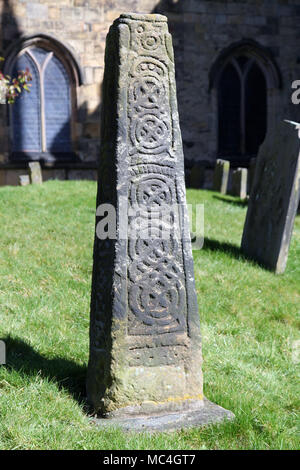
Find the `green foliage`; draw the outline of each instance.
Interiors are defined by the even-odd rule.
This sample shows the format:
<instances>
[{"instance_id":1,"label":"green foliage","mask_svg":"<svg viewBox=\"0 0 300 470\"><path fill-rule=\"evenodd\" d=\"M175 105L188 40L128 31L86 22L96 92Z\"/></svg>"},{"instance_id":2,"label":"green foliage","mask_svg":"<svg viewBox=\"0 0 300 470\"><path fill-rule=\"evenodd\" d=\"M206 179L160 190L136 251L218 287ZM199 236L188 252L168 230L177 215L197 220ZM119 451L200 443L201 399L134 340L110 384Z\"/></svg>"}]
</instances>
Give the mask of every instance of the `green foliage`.
<instances>
[{"instance_id":1,"label":"green foliage","mask_svg":"<svg viewBox=\"0 0 300 470\"><path fill-rule=\"evenodd\" d=\"M173 433L153 434L126 434L114 429L104 431L90 423L84 399L85 379L88 356L88 334L96 187L94 182L62 182L54 181L35 186L0 188L1 237L0 242L0 337L6 341L8 353L7 366L0 366L0 449L298 449L297 420L299 407L296 357L293 353L295 342L299 337L300 221L297 216L286 273L278 276L241 257L239 247L246 210L245 204L235 198L222 196L213 192L188 190L188 202L205 203L205 243L202 251L194 252L196 283L201 321L203 342L205 396L236 414L235 422Z\"/></svg>"},{"instance_id":2,"label":"green foliage","mask_svg":"<svg viewBox=\"0 0 300 470\"><path fill-rule=\"evenodd\" d=\"M30 91L31 84L29 83L32 79L31 75L28 68L24 71L18 71L17 77L13 78L9 75L4 75L0 70L0 84L3 83L6 90L6 96L8 104L13 104L17 96L24 90L28 92ZM4 57L0 57L0 62L4 61Z\"/></svg>"}]
</instances>

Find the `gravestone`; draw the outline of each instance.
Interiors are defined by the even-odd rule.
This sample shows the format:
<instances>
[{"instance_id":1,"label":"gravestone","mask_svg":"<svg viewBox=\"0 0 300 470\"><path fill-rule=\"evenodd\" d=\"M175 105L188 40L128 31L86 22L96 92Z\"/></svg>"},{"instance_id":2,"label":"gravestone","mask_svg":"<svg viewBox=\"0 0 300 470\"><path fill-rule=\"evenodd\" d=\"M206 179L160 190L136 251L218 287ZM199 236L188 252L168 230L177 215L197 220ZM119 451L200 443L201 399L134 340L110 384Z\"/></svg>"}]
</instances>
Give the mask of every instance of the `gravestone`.
<instances>
[{"instance_id":1,"label":"gravestone","mask_svg":"<svg viewBox=\"0 0 300 470\"><path fill-rule=\"evenodd\" d=\"M245 168L239 168L235 170L234 170L232 174L232 187L231 191L232 195L239 197L241 199L245 199L247 196L247 184L248 170Z\"/></svg>"},{"instance_id":2,"label":"gravestone","mask_svg":"<svg viewBox=\"0 0 300 470\"><path fill-rule=\"evenodd\" d=\"M242 241L242 251L249 257L259 262L277 273L283 273L285 269L288 255L289 246L299 199L300 183L299 153L300 147L300 142L298 134L294 127L287 123L281 122L278 126L275 133L268 136L260 148L257 160L253 188L251 192Z\"/></svg>"},{"instance_id":3,"label":"gravestone","mask_svg":"<svg viewBox=\"0 0 300 470\"><path fill-rule=\"evenodd\" d=\"M191 170L190 177L190 186L191 188L198 189L203 188L205 180L205 167L201 165L197 164L193 165L193 166Z\"/></svg>"},{"instance_id":4,"label":"gravestone","mask_svg":"<svg viewBox=\"0 0 300 470\"><path fill-rule=\"evenodd\" d=\"M29 175L20 175L19 178L19 185L21 186L25 186L30 185L30 179Z\"/></svg>"},{"instance_id":5,"label":"gravestone","mask_svg":"<svg viewBox=\"0 0 300 470\"><path fill-rule=\"evenodd\" d=\"M29 165L29 168L30 180L32 184L42 184L43 180L42 179L42 174L41 167L39 162L29 162L28 167Z\"/></svg>"},{"instance_id":6,"label":"gravestone","mask_svg":"<svg viewBox=\"0 0 300 470\"><path fill-rule=\"evenodd\" d=\"M90 350L87 380L87 398L100 417L95 421L103 426L114 424L138 431L172 429L232 418L232 413L203 399L201 337L185 196L183 154L177 107L173 50L166 17L159 15L124 14L111 26L107 39L103 89L102 136L99 170L96 227L91 305ZM104 212L110 208L112 204L116 212L116 232L107 237L100 235Z\"/></svg>"},{"instance_id":7,"label":"gravestone","mask_svg":"<svg viewBox=\"0 0 300 470\"><path fill-rule=\"evenodd\" d=\"M0 365L2 365L6 364L6 345L4 341L2 340L0 340Z\"/></svg>"},{"instance_id":8,"label":"gravestone","mask_svg":"<svg viewBox=\"0 0 300 470\"><path fill-rule=\"evenodd\" d=\"M214 190L219 192L222 194L226 194L228 185L228 181L230 168L230 162L225 160L219 159L217 159L213 178L213 188Z\"/></svg>"}]
</instances>

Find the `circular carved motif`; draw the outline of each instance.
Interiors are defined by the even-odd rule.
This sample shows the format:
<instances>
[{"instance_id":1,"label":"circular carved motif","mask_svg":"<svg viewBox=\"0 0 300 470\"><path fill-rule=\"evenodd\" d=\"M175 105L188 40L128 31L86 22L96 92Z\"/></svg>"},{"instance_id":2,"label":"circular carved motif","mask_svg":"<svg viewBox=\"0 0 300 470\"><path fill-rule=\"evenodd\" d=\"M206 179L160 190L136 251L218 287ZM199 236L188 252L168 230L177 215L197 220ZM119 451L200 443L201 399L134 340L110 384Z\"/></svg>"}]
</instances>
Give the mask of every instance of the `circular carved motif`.
<instances>
[{"instance_id":1,"label":"circular carved motif","mask_svg":"<svg viewBox=\"0 0 300 470\"><path fill-rule=\"evenodd\" d=\"M133 88L132 97L136 107L136 111L139 112L144 108L147 109L159 108L164 101L165 95L165 88L163 84L159 82L156 78L152 77L147 77L142 81L138 80L133 84Z\"/></svg>"},{"instance_id":2,"label":"circular carved motif","mask_svg":"<svg viewBox=\"0 0 300 470\"><path fill-rule=\"evenodd\" d=\"M139 34L144 32L145 29L143 25L141 24L139 24L136 30Z\"/></svg>"},{"instance_id":3,"label":"circular carved motif","mask_svg":"<svg viewBox=\"0 0 300 470\"><path fill-rule=\"evenodd\" d=\"M160 34L159 34L154 31L150 31L152 32L148 32L141 35L141 43L144 48L145 49L149 51L153 51L157 49L160 46L161 42L161 38Z\"/></svg>"},{"instance_id":4,"label":"circular carved motif","mask_svg":"<svg viewBox=\"0 0 300 470\"><path fill-rule=\"evenodd\" d=\"M185 323L184 309L185 303L184 274L183 269L179 260L180 243L174 230L178 226L174 219L173 206L176 200L176 195L174 181L166 175L154 174L150 174L135 177L132 181L130 192L130 204L132 208L136 207L138 215L133 216L129 224L130 228L128 246L129 261L128 270L130 283L129 288L129 305L132 312L140 324L144 326L141 331L150 331L143 328L149 327L153 330L162 332L183 330ZM131 236L131 222L133 226L138 220L137 230L133 232L135 236Z\"/></svg>"},{"instance_id":5,"label":"circular carved motif","mask_svg":"<svg viewBox=\"0 0 300 470\"><path fill-rule=\"evenodd\" d=\"M166 147L166 141L170 131L168 124L164 121L160 119L154 114L145 114L138 119L134 124L134 130L133 141L135 145L149 151L153 151L156 150L156 152L163 151Z\"/></svg>"},{"instance_id":6,"label":"circular carved motif","mask_svg":"<svg viewBox=\"0 0 300 470\"><path fill-rule=\"evenodd\" d=\"M164 182L160 180L156 179L157 180L149 180L140 184L138 191L139 192L138 199L145 205L149 207L156 206L160 206L166 204L171 204L172 200L172 196L170 190Z\"/></svg>"},{"instance_id":7,"label":"circular carved motif","mask_svg":"<svg viewBox=\"0 0 300 470\"><path fill-rule=\"evenodd\" d=\"M171 263L170 260L165 258L158 264L154 270L150 268L139 280L135 280L129 291L129 300L131 308L139 320L146 325L168 326L174 323L180 324L179 318L182 313L182 309L184 301L184 289L179 275L180 271L175 263Z\"/></svg>"},{"instance_id":8,"label":"circular carved motif","mask_svg":"<svg viewBox=\"0 0 300 470\"><path fill-rule=\"evenodd\" d=\"M138 206L147 209L148 211L168 209L171 205L175 203L176 199L174 185L170 179L163 175L153 175L149 174L139 179L131 185L130 199L132 206Z\"/></svg>"},{"instance_id":9,"label":"circular carved motif","mask_svg":"<svg viewBox=\"0 0 300 470\"><path fill-rule=\"evenodd\" d=\"M165 240L153 238L146 240L130 240L129 248L131 257L134 261L129 265L129 275L132 282L129 291L129 301L131 309L138 319L145 325L168 326L177 327L184 321L182 316L185 297L185 292L182 280L183 273L180 265L176 262L175 257L178 247L176 241L171 239Z\"/></svg>"}]
</instances>

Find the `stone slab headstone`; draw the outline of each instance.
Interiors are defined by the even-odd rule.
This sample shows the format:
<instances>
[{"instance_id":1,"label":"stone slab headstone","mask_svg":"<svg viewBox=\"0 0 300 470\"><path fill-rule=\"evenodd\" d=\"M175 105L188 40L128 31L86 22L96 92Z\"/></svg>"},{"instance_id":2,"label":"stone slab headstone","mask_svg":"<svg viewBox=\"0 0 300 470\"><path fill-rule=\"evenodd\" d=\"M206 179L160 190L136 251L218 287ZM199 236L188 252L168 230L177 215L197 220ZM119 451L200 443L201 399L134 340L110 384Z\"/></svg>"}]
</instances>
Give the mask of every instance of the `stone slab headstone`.
<instances>
[{"instance_id":1,"label":"stone slab headstone","mask_svg":"<svg viewBox=\"0 0 300 470\"><path fill-rule=\"evenodd\" d=\"M247 196L247 184L248 170L245 168L238 168L232 172L232 185L231 194L240 198L241 199L245 199Z\"/></svg>"},{"instance_id":2,"label":"stone slab headstone","mask_svg":"<svg viewBox=\"0 0 300 470\"><path fill-rule=\"evenodd\" d=\"M192 168L190 174L190 187L196 189L198 189L203 188L205 180L205 167L198 164L195 164Z\"/></svg>"},{"instance_id":3,"label":"stone slab headstone","mask_svg":"<svg viewBox=\"0 0 300 470\"><path fill-rule=\"evenodd\" d=\"M39 162L29 162L28 167L29 165L29 168L30 180L32 184L42 184L43 180L42 178L42 174L41 167Z\"/></svg>"},{"instance_id":4,"label":"stone slab headstone","mask_svg":"<svg viewBox=\"0 0 300 470\"><path fill-rule=\"evenodd\" d=\"M30 185L30 179L29 175L20 175L19 178L19 185L21 186L25 186Z\"/></svg>"},{"instance_id":5,"label":"stone slab headstone","mask_svg":"<svg viewBox=\"0 0 300 470\"><path fill-rule=\"evenodd\" d=\"M229 174L230 168L230 162L225 160L219 159L217 159L213 178L213 188L214 190L219 192L222 194L226 194L228 185Z\"/></svg>"},{"instance_id":6,"label":"stone slab headstone","mask_svg":"<svg viewBox=\"0 0 300 470\"><path fill-rule=\"evenodd\" d=\"M299 199L300 185L300 142L298 132L291 124L280 122L275 132L267 136L258 153L253 188L251 192L242 240L242 251L249 257L257 261L277 273L283 273L286 266L291 236Z\"/></svg>"},{"instance_id":7,"label":"stone slab headstone","mask_svg":"<svg viewBox=\"0 0 300 470\"><path fill-rule=\"evenodd\" d=\"M6 364L6 345L4 341L2 340L0 340L0 365L2 365Z\"/></svg>"},{"instance_id":8,"label":"stone slab headstone","mask_svg":"<svg viewBox=\"0 0 300 470\"><path fill-rule=\"evenodd\" d=\"M87 380L87 398L100 417L96 421L102 425L118 424L125 429L146 430L182 428L187 425L197 425L233 417L232 413L207 401L203 398L201 339L185 194L183 154L177 107L173 50L166 17L159 15L122 14L112 25L107 36L103 90L102 135L99 169L96 228L91 304L90 351ZM103 216L111 207L115 207L116 223L115 237L112 232L106 238L100 230L103 225Z\"/></svg>"}]
</instances>

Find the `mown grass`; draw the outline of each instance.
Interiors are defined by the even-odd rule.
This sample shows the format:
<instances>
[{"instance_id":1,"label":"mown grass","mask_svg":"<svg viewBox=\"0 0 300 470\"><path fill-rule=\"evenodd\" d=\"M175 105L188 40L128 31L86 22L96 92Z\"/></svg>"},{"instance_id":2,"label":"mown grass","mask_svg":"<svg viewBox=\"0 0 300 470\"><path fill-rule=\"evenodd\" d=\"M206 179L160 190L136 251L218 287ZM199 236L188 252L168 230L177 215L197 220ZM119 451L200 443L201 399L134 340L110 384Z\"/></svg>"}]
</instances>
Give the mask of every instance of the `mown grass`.
<instances>
[{"instance_id":1,"label":"mown grass","mask_svg":"<svg viewBox=\"0 0 300 470\"><path fill-rule=\"evenodd\" d=\"M8 353L7 366L0 366L0 449L295 449L300 446L297 431L299 403L299 388L295 342L298 338L300 283L300 217L296 220L286 272L279 277L241 256L239 246L247 207L236 198L224 197L212 192L188 190L188 202L205 204L205 241L203 250L194 253L196 282L201 320L203 341L205 395L211 400L233 411L236 416L235 422L172 433L152 434L126 434L114 429L104 431L88 422L83 399L88 352L89 309L96 186L93 182L53 182L38 186L0 188L0 338L6 341Z\"/></svg>"}]
</instances>

